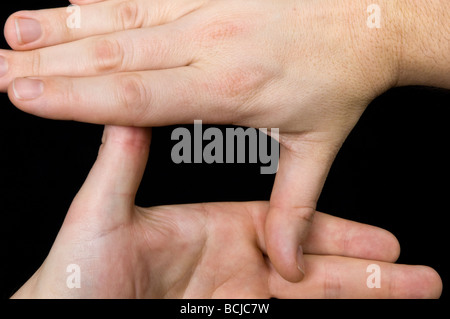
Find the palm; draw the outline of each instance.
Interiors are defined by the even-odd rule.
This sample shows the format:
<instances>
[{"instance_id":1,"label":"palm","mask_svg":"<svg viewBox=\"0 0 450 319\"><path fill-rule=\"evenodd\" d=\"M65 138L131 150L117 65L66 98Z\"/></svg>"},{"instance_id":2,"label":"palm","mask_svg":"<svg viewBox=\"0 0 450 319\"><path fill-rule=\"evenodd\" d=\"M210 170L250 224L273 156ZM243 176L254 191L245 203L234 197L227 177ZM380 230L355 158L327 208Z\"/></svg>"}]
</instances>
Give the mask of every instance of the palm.
<instances>
[{"instance_id":1,"label":"palm","mask_svg":"<svg viewBox=\"0 0 450 319\"><path fill-rule=\"evenodd\" d=\"M166 267L172 267L171 275L168 279L168 288L164 296L174 297L213 298L256 298L269 297L268 278L269 270L259 244L258 234L262 233L260 225L267 206L254 203L222 203L220 204L195 205L180 207L173 207L165 209L155 209L157 214L163 214L159 222L152 231L159 229L156 233L164 241L170 238L169 251L175 252L166 256ZM149 210L147 215L151 217L155 210Z\"/></svg>"},{"instance_id":2,"label":"palm","mask_svg":"<svg viewBox=\"0 0 450 319\"><path fill-rule=\"evenodd\" d=\"M85 226L67 220L54 247L63 246L68 253L66 261L58 257L62 269L65 264L76 264L80 266L82 282L90 282L88 296L105 297L134 298L191 297L197 298L224 297L251 297L256 298L269 297L268 281L269 267L261 250L258 246L258 235L262 230L258 225L263 225L263 210L268 208L262 203L223 203L219 204L174 206L145 209L135 208L130 222L106 227L94 227L86 231ZM72 234L83 234L83 241L76 239ZM84 275L84 269L90 270ZM83 294L87 293L87 289L83 289Z\"/></svg>"}]
</instances>

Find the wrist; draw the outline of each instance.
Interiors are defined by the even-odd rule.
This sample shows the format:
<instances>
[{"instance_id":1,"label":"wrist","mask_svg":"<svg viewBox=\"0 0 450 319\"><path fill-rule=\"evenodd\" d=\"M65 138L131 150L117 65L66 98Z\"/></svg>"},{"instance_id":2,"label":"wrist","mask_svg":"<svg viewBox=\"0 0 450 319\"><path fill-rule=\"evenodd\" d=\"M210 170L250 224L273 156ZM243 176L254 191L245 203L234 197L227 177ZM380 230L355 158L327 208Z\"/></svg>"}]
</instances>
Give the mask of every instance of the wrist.
<instances>
[{"instance_id":1,"label":"wrist","mask_svg":"<svg viewBox=\"0 0 450 319\"><path fill-rule=\"evenodd\" d=\"M399 7L401 35L401 50L399 56L398 86L413 85L420 85L450 88L450 1L446 0L402 0Z\"/></svg>"},{"instance_id":2,"label":"wrist","mask_svg":"<svg viewBox=\"0 0 450 319\"><path fill-rule=\"evenodd\" d=\"M369 86L368 96L370 100L383 93L389 89L398 85L399 75L399 62L402 49L401 48L402 31L401 26L401 16L399 12L400 1L396 0L359 0L361 1L347 0L346 5L349 10L347 20L349 23L349 35L352 39L353 50L355 55L354 59L359 62L365 75L364 80Z\"/></svg>"},{"instance_id":3,"label":"wrist","mask_svg":"<svg viewBox=\"0 0 450 319\"><path fill-rule=\"evenodd\" d=\"M368 82L371 82L372 89L372 98L393 87L412 85L420 85L450 88L450 0L379 0L375 2L371 0L363 0L359 1L349 0L350 16L347 20L351 22L351 35L354 39L354 47L359 59L363 61L363 66L366 70ZM376 12L368 10L372 3L380 8L380 22L379 27L370 24L369 20ZM363 22L361 16L365 18Z\"/></svg>"}]
</instances>

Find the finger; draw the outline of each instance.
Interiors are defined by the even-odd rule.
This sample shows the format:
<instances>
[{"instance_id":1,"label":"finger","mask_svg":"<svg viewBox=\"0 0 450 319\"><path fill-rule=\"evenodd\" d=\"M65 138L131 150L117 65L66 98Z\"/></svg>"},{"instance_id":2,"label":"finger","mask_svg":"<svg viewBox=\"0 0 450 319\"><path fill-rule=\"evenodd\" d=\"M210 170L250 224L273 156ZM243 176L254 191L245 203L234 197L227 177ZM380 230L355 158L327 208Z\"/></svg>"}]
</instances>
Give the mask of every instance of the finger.
<instances>
[{"instance_id":1,"label":"finger","mask_svg":"<svg viewBox=\"0 0 450 319\"><path fill-rule=\"evenodd\" d=\"M194 45L187 35L176 31L174 25L166 25L149 29L140 29L121 32L111 35L90 38L56 46L30 51L20 52L4 50L0 50L0 54L6 62L8 72L0 78L0 90L4 91L12 80L18 77L41 76L57 76L84 77L109 73L172 68L189 65L194 59Z\"/></svg>"},{"instance_id":2,"label":"finger","mask_svg":"<svg viewBox=\"0 0 450 319\"><path fill-rule=\"evenodd\" d=\"M97 77L77 78L60 78L16 79L8 88L9 97L13 104L24 111L41 117L64 120L73 120L98 124L110 124L126 126L160 126L176 124L191 123L198 118L213 123L228 120L233 116L232 112L221 111L218 107L210 107L210 97L201 90L204 79L202 70L192 67L181 68L133 73L123 73Z\"/></svg>"},{"instance_id":3,"label":"finger","mask_svg":"<svg viewBox=\"0 0 450 319\"><path fill-rule=\"evenodd\" d=\"M303 143L301 153L295 153L284 147L281 140L279 168L276 177L270 201L270 206L266 224L266 244L268 255L276 268L285 279L294 282L301 280L305 272L305 268L303 260L303 247L313 220L317 201L332 161L328 156L328 152L321 149L322 145L318 146L314 144Z\"/></svg>"},{"instance_id":4,"label":"finger","mask_svg":"<svg viewBox=\"0 0 450 319\"><path fill-rule=\"evenodd\" d=\"M291 298L334 299L341 298L346 299L355 298L360 299L375 298L379 299L434 298L439 298L442 291L442 282L439 275L432 268L421 266L402 265L382 262L333 256L324 256L306 255L305 260L309 271L303 280L299 283L292 283L285 280L272 268L270 274L270 290L274 298Z\"/></svg>"},{"instance_id":5,"label":"finger","mask_svg":"<svg viewBox=\"0 0 450 319\"><path fill-rule=\"evenodd\" d=\"M400 250L400 246L398 241L393 234L381 228L353 221L347 220L320 212L316 212L315 216L310 229L309 234L303 246L305 254L324 255L333 255L391 262L395 262L399 256ZM269 202L251 202L246 204L247 210L252 215L257 236L257 243L262 252L267 254L264 235L264 227L269 206Z\"/></svg>"},{"instance_id":6,"label":"finger","mask_svg":"<svg viewBox=\"0 0 450 319\"><path fill-rule=\"evenodd\" d=\"M394 262L398 259L400 252L400 244L394 235L388 231L381 228L344 219L321 213L316 213L307 238L303 244L305 254L326 255L334 255L389 262Z\"/></svg>"},{"instance_id":7,"label":"finger","mask_svg":"<svg viewBox=\"0 0 450 319\"><path fill-rule=\"evenodd\" d=\"M101 225L103 230L128 221L133 211L135 196L145 169L149 151L150 137L150 129L126 127L106 126L103 137L98 157L83 186L74 200L68 215L68 219L80 221L86 225Z\"/></svg>"},{"instance_id":8,"label":"finger","mask_svg":"<svg viewBox=\"0 0 450 319\"><path fill-rule=\"evenodd\" d=\"M29 50L69 42L88 37L130 29L145 28L162 24L175 20L193 11L206 2L202 0L177 2L169 1L123 0L112 0L103 2L93 1L78 1L77 5L86 4L82 6L31 11L20 11L10 16L6 22L4 31L7 42L14 50Z\"/></svg>"}]
</instances>

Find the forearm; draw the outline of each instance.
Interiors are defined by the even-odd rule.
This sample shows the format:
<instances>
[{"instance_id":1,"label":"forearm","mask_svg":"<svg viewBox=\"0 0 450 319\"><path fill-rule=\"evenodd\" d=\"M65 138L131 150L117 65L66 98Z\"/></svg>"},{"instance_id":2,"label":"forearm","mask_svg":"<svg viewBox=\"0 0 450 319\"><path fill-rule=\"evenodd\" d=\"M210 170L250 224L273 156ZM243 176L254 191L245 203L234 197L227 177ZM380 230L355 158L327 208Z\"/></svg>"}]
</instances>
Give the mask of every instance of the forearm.
<instances>
[{"instance_id":1,"label":"forearm","mask_svg":"<svg viewBox=\"0 0 450 319\"><path fill-rule=\"evenodd\" d=\"M373 82L375 96L392 87L412 85L421 85L438 87L450 89L450 0L363 0L359 1L349 0L344 2L351 12L348 20L351 26L351 31L350 35L354 41L355 55L362 64L368 75L367 81ZM379 7L379 25L370 20L377 15L369 9L374 5ZM340 2L336 1L339 6L343 6Z\"/></svg>"},{"instance_id":2,"label":"forearm","mask_svg":"<svg viewBox=\"0 0 450 319\"><path fill-rule=\"evenodd\" d=\"M450 89L450 0L401 0L399 6L402 31L401 34L401 50L399 56L399 67L398 86L411 85L422 85L446 88Z\"/></svg>"}]
</instances>

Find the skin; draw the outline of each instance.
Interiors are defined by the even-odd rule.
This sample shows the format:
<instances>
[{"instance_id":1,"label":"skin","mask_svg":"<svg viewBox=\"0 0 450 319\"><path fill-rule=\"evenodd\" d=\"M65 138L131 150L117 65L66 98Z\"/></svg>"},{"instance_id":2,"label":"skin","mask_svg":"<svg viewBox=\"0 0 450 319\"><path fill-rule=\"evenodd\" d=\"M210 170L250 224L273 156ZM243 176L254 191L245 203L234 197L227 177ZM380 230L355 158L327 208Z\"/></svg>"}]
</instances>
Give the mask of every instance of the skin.
<instances>
[{"instance_id":1,"label":"skin","mask_svg":"<svg viewBox=\"0 0 450 319\"><path fill-rule=\"evenodd\" d=\"M318 212L304 246L306 265L310 270L301 283L292 283L280 277L267 257L264 226L269 203L264 202L202 204L143 208L134 206L134 199L145 168L149 150L150 130L145 129L107 126L97 160L83 186L72 203L61 229L46 260L36 272L12 298L271 298L437 298L441 295L442 283L438 274L429 267L394 264L400 249L398 242L392 234L379 228L342 219ZM70 274L66 270L71 263L80 266L81 289L69 289L65 283ZM369 275L366 268L372 263L380 266L381 288L368 288L366 282Z\"/></svg>"},{"instance_id":2,"label":"skin","mask_svg":"<svg viewBox=\"0 0 450 319\"><path fill-rule=\"evenodd\" d=\"M282 277L291 282L300 281L308 270L302 252L312 225L317 201L331 165L339 149L369 103L377 96L392 87L415 84L450 88L449 26L450 4L447 0L426 0L378 1L382 14L382 28L374 29L367 27L367 8L373 1L353 0L331 0L315 1L293 0L276 1L268 0L183 0L157 1L136 0L72 1L81 5L82 26L79 30L66 27L66 8L14 13L5 24L5 37L15 51L0 50L9 67L5 75L0 78L0 90L7 91L13 104L24 111L47 118L83 121L92 123L147 127L188 123L200 118L204 123L231 124L261 128L280 128L280 161L265 224L265 247L274 267ZM24 43L26 36L17 34L18 17L38 20L43 34L35 41ZM25 87L31 82L40 90L37 95Z\"/></svg>"}]
</instances>

